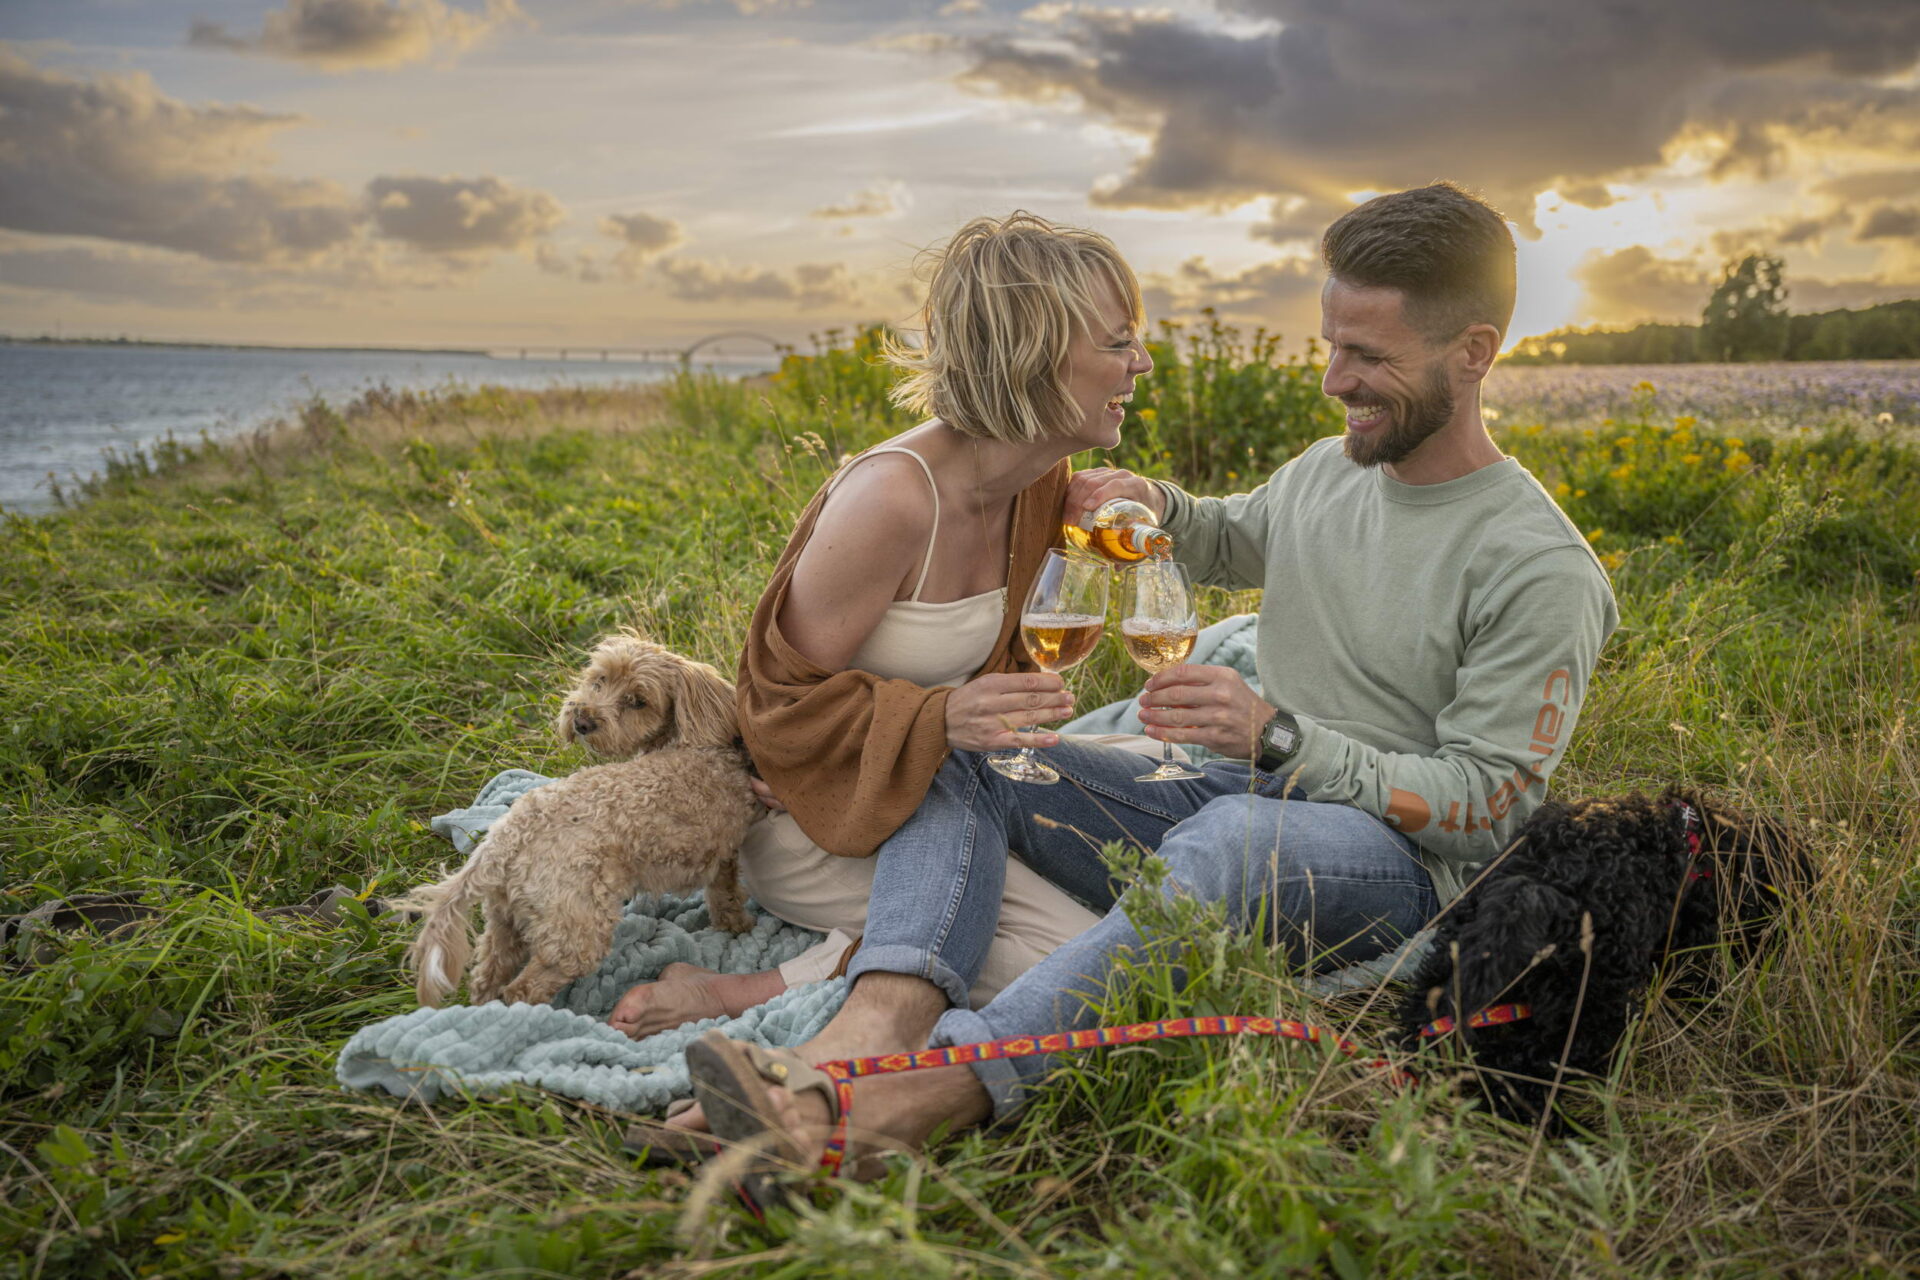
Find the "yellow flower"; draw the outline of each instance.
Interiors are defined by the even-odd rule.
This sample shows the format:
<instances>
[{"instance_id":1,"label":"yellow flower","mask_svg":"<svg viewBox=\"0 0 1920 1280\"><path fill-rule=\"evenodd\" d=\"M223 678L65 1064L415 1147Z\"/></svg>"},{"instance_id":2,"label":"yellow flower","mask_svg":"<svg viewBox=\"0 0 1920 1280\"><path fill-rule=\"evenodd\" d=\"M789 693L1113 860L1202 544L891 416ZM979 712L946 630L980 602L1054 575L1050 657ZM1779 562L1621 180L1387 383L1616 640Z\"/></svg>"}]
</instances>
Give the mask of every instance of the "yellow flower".
<instances>
[{"instance_id":1,"label":"yellow flower","mask_svg":"<svg viewBox=\"0 0 1920 1280\"><path fill-rule=\"evenodd\" d=\"M1663 537L1662 542L1668 545L1677 547L1685 545L1685 541L1682 536L1675 534L1671 534Z\"/></svg>"},{"instance_id":2,"label":"yellow flower","mask_svg":"<svg viewBox=\"0 0 1920 1280\"><path fill-rule=\"evenodd\" d=\"M1597 544L1600 539L1604 536L1604 528L1598 527L1588 532L1585 536L1587 541L1591 544Z\"/></svg>"},{"instance_id":3,"label":"yellow flower","mask_svg":"<svg viewBox=\"0 0 1920 1280\"><path fill-rule=\"evenodd\" d=\"M1235 471L1229 470L1225 473L1227 481L1237 481L1239 478L1239 474Z\"/></svg>"},{"instance_id":4,"label":"yellow flower","mask_svg":"<svg viewBox=\"0 0 1920 1280\"><path fill-rule=\"evenodd\" d=\"M1582 498L1587 495L1587 491L1583 489L1575 489L1572 496L1575 498Z\"/></svg>"},{"instance_id":5,"label":"yellow flower","mask_svg":"<svg viewBox=\"0 0 1920 1280\"><path fill-rule=\"evenodd\" d=\"M1603 554L1599 558L1602 565L1608 572L1617 572L1624 563L1626 558L1623 552L1614 551Z\"/></svg>"},{"instance_id":6,"label":"yellow flower","mask_svg":"<svg viewBox=\"0 0 1920 1280\"><path fill-rule=\"evenodd\" d=\"M1695 453L1689 453L1682 456L1681 461L1685 466L1697 466L1702 460L1702 455Z\"/></svg>"},{"instance_id":7,"label":"yellow flower","mask_svg":"<svg viewBox=\"0 0 1920 1280\"><path fill-rule=\"evenodd\" d=\"M1724 461L1725 470L1736 471L1744 469L1752 464L1752 458L1742 450L1737 449L1728 455Z\"/></svg>"},{"instance_id":8,"label":"yellow flower","mask_svg":"<svg viewBox=\"0 0 1920 1280\"><path fill-rule=\"evenodd\" d=\"M1643 379L1635 384L1633 391L1636 393L1646 393L1650 394L1656 391L1655 385L1651 381Z\"/></svg>"},{"instance_id":9,"label":"yellow flower","mask_svg":"<svg viewBox=\"0 0 1920 1280\"><path fill-rule=\"evenodd\" d=\"M1697 425L1697 418L1691 415L1682 415L1675 420L1675 429L1681 431L1687 431Z\"/></svg>"},{"instance_id":10,"label":"yellow flower","mask_svg":"<svg viewBox=\"0 0 1920 1280\"><path fill-rule=\"evenodd\" d=\"M1151 407L1147 407L1139 410L1138 415L1143 421L1149 424L1157 422L1158 417L1157 410Z\"/></svg>"},{"instance_id":11,"label":"yellow flower","mask_svg":"<svg viewBox=\"0 0 1920 1280\"><path fill-rule=\"evenodd\" d=\"M1729 437L1724 440L1724 444L1728 447L1734 449L1741 449L1744 445L1744 441L1739 438Z\"/></svg>"},{"instance_id":12,"label":"yellow flower","mask_svg":"<svg viewBox=\"0 0 1920 1280\"><path fill-rule=\"evenodd\" d=\"M1610 477L1616 480L1626 480L1632 473L1634 468L1632 463L1626 463L1609 471Z\"/></svg>"},{"instance_id":13,"label":"yellow flower","mask_svg":"<svg viewBox=\"0 0 1920 1280\"><path fill-rule=\"evenodd\" d=\"M1570 484L1563 481L1555 486L1554 493L1556 497L1564 498L1569 496L1572 492Z\"/></svg>"}]
</instances>

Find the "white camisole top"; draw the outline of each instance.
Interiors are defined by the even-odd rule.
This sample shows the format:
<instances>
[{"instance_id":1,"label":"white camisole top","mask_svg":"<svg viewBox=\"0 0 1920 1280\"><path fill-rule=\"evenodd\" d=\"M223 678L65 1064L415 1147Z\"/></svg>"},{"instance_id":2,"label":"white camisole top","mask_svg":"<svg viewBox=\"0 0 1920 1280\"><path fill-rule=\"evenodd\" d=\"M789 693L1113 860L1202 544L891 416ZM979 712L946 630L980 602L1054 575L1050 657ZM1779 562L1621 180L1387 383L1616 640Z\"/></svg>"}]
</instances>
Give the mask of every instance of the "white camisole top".
<instances>
[{"instance_id":1,"label":"white camisole top","mask_svg":"<svg viewBox=\"0 0 1920 1280\"><path fill-rule=\"evenodd\" d=\"M849 668L869 671L886 678L905 679L923 687L956 686L965 682L992 656L1006 610L1005 587L950 602L932 603L920 600L939 527L939 497L930 466L916 451L897 445L868 450L862 457L883 453L903 453L918 462L933 490L934 533L929 539L920 576L909 599L893 601L882 618L850 660Z\"/></svg>"}]
</instances>

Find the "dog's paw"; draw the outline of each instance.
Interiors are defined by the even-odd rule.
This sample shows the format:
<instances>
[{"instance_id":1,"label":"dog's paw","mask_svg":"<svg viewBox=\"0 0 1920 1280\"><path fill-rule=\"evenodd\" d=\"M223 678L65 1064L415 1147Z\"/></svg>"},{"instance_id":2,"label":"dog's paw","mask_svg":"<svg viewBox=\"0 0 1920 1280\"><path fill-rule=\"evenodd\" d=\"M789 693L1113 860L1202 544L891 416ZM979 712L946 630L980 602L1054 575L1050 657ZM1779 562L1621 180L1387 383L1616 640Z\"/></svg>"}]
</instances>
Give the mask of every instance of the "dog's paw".
<instances>
[{"instance_id":1,"label":"dog's paw","mask_svg":"<svg viewBox=\"0 0 1920 1280\"><path fill-rule=\"evenodd\" d=\"M749 932L756 923L755 918L742 908L734 908L730 910L709 910L712 926L735 934Z\"/></svg>"}]
</instances>

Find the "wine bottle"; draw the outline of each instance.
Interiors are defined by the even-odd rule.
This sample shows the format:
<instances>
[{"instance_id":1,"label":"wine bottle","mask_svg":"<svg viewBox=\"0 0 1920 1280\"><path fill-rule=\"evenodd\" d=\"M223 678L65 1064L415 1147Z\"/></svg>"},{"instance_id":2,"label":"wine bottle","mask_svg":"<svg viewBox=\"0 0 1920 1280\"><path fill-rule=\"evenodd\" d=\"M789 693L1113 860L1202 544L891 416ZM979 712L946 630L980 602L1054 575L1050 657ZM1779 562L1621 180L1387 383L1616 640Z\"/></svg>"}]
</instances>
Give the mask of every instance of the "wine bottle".
<instances>
[{"instance_id":1,"label":"wine bottle","mask_svg":"<svg viewBox=\"0 0 1920 1280\"><path fill-rule=\"evenodd\" d=\"M1155 517L1149 508L1133 499L1111 499L1092 512L1082 514L1079 524L1063 525L1063 536L1068 547L1124 566L1145 560L1171 558L1173 538L1155 525Z\"/></svg>"}]
</instances>

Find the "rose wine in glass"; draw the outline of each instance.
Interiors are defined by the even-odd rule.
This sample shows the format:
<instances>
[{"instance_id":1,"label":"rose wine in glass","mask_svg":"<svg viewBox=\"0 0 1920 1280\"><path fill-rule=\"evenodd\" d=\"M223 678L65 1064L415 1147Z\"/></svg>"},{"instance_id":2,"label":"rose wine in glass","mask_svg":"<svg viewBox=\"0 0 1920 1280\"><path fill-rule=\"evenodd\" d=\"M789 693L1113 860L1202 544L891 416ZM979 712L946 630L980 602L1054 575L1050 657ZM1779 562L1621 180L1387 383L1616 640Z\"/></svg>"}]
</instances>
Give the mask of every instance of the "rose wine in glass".
<instances>
[{"instance_id":1,"label":"rose wine in glass","mask_svg":"<svg viewBox=\"0 0 1920 1280\"><path fill-rule=\"evenodd\" d=\"M1128 572L1125 583L1126 598L1120 627L1123 644L1131 660L1151 674L1185 662L1194 649L1198 626L1191 585L1184 566L1166 559L1139 563ZM1156 769L1133 780L1141 782L1195 779L1205 776L1173 760L1171 742L1163 742L1162 762Z\"/></svg>"},{"instance_id":2,"label":"rose wine in glass","mask_svg":"<svg viewBox=\"0 0 1920 1280\"><path fill-rule=\"evenodd\" d=\"M1070 557L1057 549L1048 551L1021 613L1021 637L1031 658L1040 669L1059 674L1084 660L1097 647L1106 614L1109 569L1106 563ZM1058 772L1037 758L1032 747L1024 747L1015 754L990 757L986 763L1002 775L1018 781L1049 785L1060 780ZM1036 726L1027 726L1021 733L1034 733Z\"/></svg>"}]
</instances>

